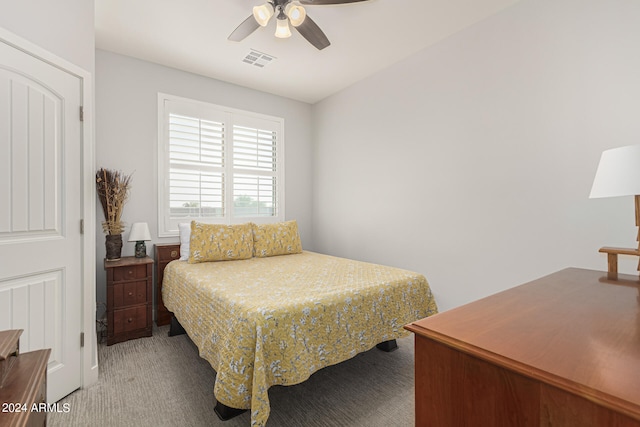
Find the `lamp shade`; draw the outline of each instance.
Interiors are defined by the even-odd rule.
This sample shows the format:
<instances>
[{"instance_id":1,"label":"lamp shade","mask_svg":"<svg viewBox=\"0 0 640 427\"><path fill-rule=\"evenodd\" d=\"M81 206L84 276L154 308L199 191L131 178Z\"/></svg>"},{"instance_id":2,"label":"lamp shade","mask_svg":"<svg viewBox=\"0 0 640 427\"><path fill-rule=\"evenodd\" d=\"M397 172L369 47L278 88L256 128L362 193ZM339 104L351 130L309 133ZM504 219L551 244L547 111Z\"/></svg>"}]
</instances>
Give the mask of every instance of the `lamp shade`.
<instances>
[{"instance_id":1,"label":"lamp shade","mask_svg":"<svg viewBox=\"0 0 640 427\"><path fill-rule=\"evenodd\" d=\"M272 16L274 12L273 6L268 3L258 6L253 7L253 15L255 19L262 27L266 26Z\"/></svg>"},{"instance_id":2,"label":"lamp shade","mask_svg":"<svg viewBox=\"0 0 640 427\"><path fill-rule=\"evenodd\" d=\"M128 242L146 241L150 241L151 237L147 223L133 223L130 232Z\"/></svg>"},{"instance_id":3,"label":"lamp shade","mask_svg":"<svg viewBox=\"0 0 640 427\"><path fill-rule=\"evenodd\" d=\"M597 198L636 195L640 195L640 145L633 145L607 150L602 153L601 158L596 173L590 195L590 198Z\"/></svg>"},{"instance_id":4,"label":"lamp shade","mask_svg":"<svg viewBox=\"0 0 640 427\"><path fill-rule=\"evenodd\" d=\"M288 3L285 7L285 13L288 17L291 23L294 27L298 27L300 25L304 22L306 16L306 12L304 8L300 6L293 3Z\"/></svg>"},{"instance_id":5,"label":"lamp shade","mask_svg":"<svg viewBox=\"0 0 640 427\"><path fill-rule=\"evenodd\" d=\"M276 29L275 36L279 38L286 38L291 37L292 34L289 27L287 17L283 14L280 15L282 16L278 16Z\"/></svg>"}]
</instances>

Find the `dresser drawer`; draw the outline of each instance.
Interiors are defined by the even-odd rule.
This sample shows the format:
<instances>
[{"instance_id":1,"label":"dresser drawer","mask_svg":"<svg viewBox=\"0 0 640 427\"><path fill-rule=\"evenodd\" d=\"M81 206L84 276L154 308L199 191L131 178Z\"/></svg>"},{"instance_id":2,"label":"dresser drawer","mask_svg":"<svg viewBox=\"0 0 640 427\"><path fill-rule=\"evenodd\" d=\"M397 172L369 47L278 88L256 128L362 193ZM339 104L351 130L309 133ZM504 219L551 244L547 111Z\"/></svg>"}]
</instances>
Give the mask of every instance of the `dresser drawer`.
<instances>
[{"instance_id":1,"label":"dresser drawer","mask_svg":"<svg viewBox=\"0 0 640 427\"><path fill-rule=\"evenodd\" d=\"M114 268L113 273L113 280L116 281L132 280L139 279L145 279L147 276L147 265L129 265L131 266L126 266Z\"/></svg>"},{"instance_id":2,"label":"dresser drawer","mask_svg":"<svg viewBox=\"0 0 640 427\"><path fill-rule=\"evenodd\" d=\"M148 301L147 288L147 281L145 280L140 281L117 283L113 283L113 308L115 309L138 304L144 304Z\"/></svg>"},{"instance_id":3,"label":"dresser drawer","mask_svg":"<svg viewBox=\"0 0 640 427\"><path fill-rule=\"evenodd\" d=\"M165 247L161 245L156 245L156 249L157 257L156 262L158 263L165 262L169 262L173 260L179 259L180 255L180 251L176 247L176 245L172 245Z\"/></svg>"},{"instance_id":4,"label":"dresser drawer","mask_svg":"<svg viewBox=\"0 0 640 427\"><path fill-rule=\"evenodd\" d=\"M139 306L117 310L114 310L113 319L113 332L116 334L127 332L139 329L143 329L147 327L147 307L146 306Z\"/></svg>"}]
</instances>

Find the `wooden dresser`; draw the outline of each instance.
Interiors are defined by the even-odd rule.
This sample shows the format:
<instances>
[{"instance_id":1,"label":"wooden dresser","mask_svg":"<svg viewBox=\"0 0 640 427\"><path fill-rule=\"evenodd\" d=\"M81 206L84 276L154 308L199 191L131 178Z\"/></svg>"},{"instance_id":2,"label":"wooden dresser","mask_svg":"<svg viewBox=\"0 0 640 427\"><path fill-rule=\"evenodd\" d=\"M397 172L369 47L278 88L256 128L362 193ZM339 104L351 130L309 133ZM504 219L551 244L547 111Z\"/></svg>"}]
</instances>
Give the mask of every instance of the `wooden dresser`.
<instances>
[{"instance_id":1,"label":"wooden dresser","mask_svg":"<svg viewBox=\"0 0 640 427\"><path fill-rule=\"evenodd\" d=\"M47 365L51 349L38 350L20 354L19 349L19 340L22 330L10 330L8 331L0 331L0 406L0 426L5 427L32 426L46 426L46 413Z\"/></svg>"},{"instance_id":2,"label":"wooden dresser","mask_svg":"<svg viewBox=\"0 0 640 427\"><path fill-rule=\"evenodd\" d=\"M162 298L162 287L163 273L165 268L168 263L179 258L180 254L179 244L172 243L170 244L156 244L155 247L156 271L156 305L157 309L156 316L156 324L159 326L166 325L170 323L172 315L164 305Z\"/></svg>"},{"instance_id":3,"label":"wooden dresser","mask_svg":"<svg viewBox=\"0 0 640 427\"><path fill-rule=\"evenodd\" d=\"M603 426L640 427L640 282L636 276L619 275L612 281L605 272L576 269L567 269L537 280L413 323L405 327L415 333L415 362L416 426L565 426L598 427Z\"/></svg>"},{"instance_id":4,"label":"wooden dresser","mask_svg":"<svg viewBox=\"0 0 640 427\"><path fill-rule=\"evenodd\" d=\"M107 273L107 346L134 338L147 337L152 336L152 270L153 260L147 256L142 258L130 257L124 257L116 261L104 261L104 267Z\"/></svg>"}]
</instances>

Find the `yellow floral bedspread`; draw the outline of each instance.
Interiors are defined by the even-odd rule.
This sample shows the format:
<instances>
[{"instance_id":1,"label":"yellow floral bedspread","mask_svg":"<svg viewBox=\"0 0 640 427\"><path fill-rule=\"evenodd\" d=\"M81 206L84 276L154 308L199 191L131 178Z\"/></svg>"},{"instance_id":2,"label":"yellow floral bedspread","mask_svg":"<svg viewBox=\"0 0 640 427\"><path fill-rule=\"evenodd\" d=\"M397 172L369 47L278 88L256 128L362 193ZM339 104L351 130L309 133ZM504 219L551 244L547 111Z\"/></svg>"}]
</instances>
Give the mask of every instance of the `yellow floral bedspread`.
<instances>
[{"instance_id":1,"label":"yellow floral bedspread","mask_svg":"<svg viewBox=\"0 0 640 427\"><path fill-rule=\"evenodd\" d=\"M165 268L163 284L163 300L167 308L173 312L199 350L201 356L209 362L217 374L214 389L216 399L227 406L251 410L251 425L264 426L269 416L268 388L273 385L293 385L304 381L321 368L347 360L381 342L406 336L403 325L436 313L437 307L425 277L414 272L304 251L300 254L241 260L190 264L184 261L173 261Z\"/></svg>"}]
</instances>

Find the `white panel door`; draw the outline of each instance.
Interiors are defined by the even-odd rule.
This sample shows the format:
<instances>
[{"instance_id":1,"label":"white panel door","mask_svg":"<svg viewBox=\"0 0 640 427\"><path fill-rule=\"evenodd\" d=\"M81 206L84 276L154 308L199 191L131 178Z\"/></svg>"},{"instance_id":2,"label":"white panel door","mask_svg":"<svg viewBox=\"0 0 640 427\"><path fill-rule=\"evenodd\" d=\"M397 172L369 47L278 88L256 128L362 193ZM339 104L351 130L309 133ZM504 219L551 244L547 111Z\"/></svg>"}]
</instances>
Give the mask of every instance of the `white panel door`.
<instances>
[{"instance_id":1,"label":"white panel door","mask_svg":"<svg viewBox=\"0 0 640 427\"><path fill-rule=\"evenodd\" d=\"M45 348L52 348L48 366L48 401L53 403L81 386L81 302L82 244L80 228L82 163L81 150L82 125L79 114L82 96L80 78L0 41L0 329L24 329L20 342L22 352Z\"/></svg>"}]
</instances>

